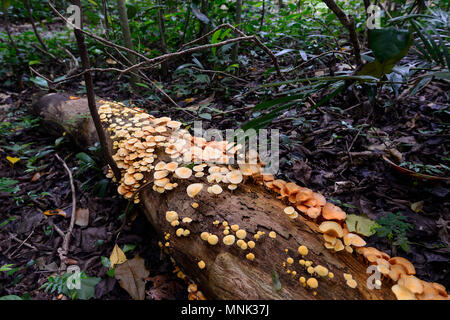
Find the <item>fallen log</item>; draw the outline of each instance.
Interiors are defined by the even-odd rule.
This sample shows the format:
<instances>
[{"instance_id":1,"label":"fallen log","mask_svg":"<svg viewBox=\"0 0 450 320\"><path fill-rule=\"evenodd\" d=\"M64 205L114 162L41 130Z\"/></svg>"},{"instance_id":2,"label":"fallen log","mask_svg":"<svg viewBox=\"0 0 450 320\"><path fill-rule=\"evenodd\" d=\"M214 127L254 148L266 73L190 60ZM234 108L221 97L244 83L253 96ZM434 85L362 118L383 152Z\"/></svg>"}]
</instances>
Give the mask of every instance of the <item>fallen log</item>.
<instances>
[{"instance_id":1,"label":"fallen log","mask_svg":"<svg viewBox=\"0 0 450 320\"><path fill-rule=\"evenodd\" d=\"M177 265L199 288L208 299L330 299L335 300L396 299L391 287L401 278L405 279L415 273L399 267L402 262L377 253L376 249L356 248L355 252L348 243L348 250L329 250L324 245L324 238L317 222L323 221L320 216L316 222L305 215L288 216L284 210L290 205L286 198L279 200L274 192L277 182L244 176L244 181L234 191L224 187L220 193L204 188L194 197L186 192L188 186L197 183L208 185L206 176L188 174L189 178L181 179L188 167L173 174L171 182L163 181L171 170L163 168L161 177L155 177L155 166L161 161L170 161L176 151L168 142L154 143L154 135L145 141L139 125L134 133L147 149L135 157L151 157L145 168L135 164L128 154L119 155L133 145L123 140L135 138L123 133L123 124L140 122L130 122L130 117L137 114L144 120L143 125L167 122L171 119L158 120L140 111L134 111L121 105L99 101L99 111L106 130L110 133L108 139L109 151L125 174L118 188L119 193L141 205L142 210L161 238L161 248L174 259ZM89 111L86 99L74 99L64 94L48 94L35 103L34 110L51 130L64 130L82 147L93 145L97 140L94 124L88 115ZM383 283L379 289L367 287L372 273L367 273L368 263L364 256L373 264L381 259L387 262L388 270L381 279ZM393 281L389 272L391 264L397 266L397 280ZM309 267L325 266L325 276L319 276L320 270L308 268ZM299 248L302 244L308 248L308 253L303 257ZM339 241L343 248L342 241L332 234L326 234L334 242ZM234 243L236 237L244 239L239 242ZM155 126L145 129L154 132ZM231 238L233 245L225 244ZM224 240L225 233L231 236ZM349 274L354 281L348 281Z\"/></svg>"}]
</instances>

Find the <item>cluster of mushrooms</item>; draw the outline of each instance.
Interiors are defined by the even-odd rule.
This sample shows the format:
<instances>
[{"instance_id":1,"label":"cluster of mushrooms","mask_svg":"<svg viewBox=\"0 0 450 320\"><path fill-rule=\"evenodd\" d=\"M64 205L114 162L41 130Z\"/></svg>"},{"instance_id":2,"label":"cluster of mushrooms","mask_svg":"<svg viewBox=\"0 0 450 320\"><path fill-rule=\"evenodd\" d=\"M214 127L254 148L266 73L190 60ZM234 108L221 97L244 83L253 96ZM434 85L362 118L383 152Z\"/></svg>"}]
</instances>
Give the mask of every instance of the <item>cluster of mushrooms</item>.
<instances>
[{"instance_id":1,"label":"cluster of mushrooms","mask_svg":"<svg viewBox=\"0 0 450 320\"><path fill-rule=\"evenodd\" d=\"M177 188L181 179L197 178L200 182L189 184L186 189L188 196L194 198L206 187L207 192L214 196L221 194L224 187L232 191L249 179L278 194L277 198L289 204L283 211L289 219L297 219L300 213L317 223L318 229L323 235L325 248L337 252L344 250L350 253L355 251L363 256L369 263L377 266L377 270L386 278L394 282L392 290L398 299L449 299L445 287L440 284L425 282L414 276L415 272L414 266L407 260L401 257L392 257L372 247L366 247L366 243L362 237L355 233L349 232L345 224L346 214L342 209L327 201L323 195L291 182L286 182L262 171L264 164L255 151L250 150L243 158L238 152L243 146L225 141L207 141L203 138L193 136L186 130L180 128L182 124L167 117L157 118L138 109L127 107L121 103L100 101L99 115L113 141L113 158L123 174L117 190L120 195L139 203L138 190L143 184L151 183L154 191L161 193ZM250 262L255 260L254 248L257 240L265 234L262 230L255 233L252 240L245 239L251 236L237 225L228 225L227 221L217 221L212 222L217 227L224 227L216 234L204 231L199 237L212 247L220 242L219 235L222 235L222 243L227 246L235 245L246 252L246 257ZM334 274L321 265L313 266L311 261L300 259L299 263L311 276L307 281L305 277L299 277L300 284L315 290L318 286L318 280L313 276L333 278ZM189 224L193 219L186 217L180 219L176 211L166 211L166 220L175 229L176 237L186 237L190 235ZM289 256L283 264L291 275L296 276L298 272L288 269L294 260ZM344 275L347 285L354 288L358 285L349 273ZM157 151L162 152L172 161L166 162L158 159ZM297 252L304 258L308 253L306 246L300 246ZM197 286L193 283L188 290L191 295L198 296ZM200 269L206 268L206 264L202 260L197 262ZM239 163L237 167L229 164L232 158ZM275 239L277 234L271 230L268 237ZM109 169L107 177L114 179L113 172ZM167 241L160 247L169 247L171 242ZM191 206L196 209L199 203L193 202ZM169 240L170 234L166 234L165 239Z\"/></svg>"}]
</instances>

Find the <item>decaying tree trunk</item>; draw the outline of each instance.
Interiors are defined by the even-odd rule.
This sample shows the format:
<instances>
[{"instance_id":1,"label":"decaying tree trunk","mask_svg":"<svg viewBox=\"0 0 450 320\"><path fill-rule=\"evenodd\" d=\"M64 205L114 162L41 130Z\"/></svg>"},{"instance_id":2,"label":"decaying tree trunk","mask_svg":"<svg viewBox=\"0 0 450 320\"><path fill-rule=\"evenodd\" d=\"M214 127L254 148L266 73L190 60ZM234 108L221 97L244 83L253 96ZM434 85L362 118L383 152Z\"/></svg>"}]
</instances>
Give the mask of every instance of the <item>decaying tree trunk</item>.
<instances>
[{"instance_id":1,"label":"decaying tree trunk","mask_svg":"<svg viewBox=\"0 0 450 320\"><path fill-rule=\"evenodd\" d=\"M315 223L300 216L295 221L287 218L283 211L286 205L264 187L248 181L232 192L226 189L219 196L212 196L206 192L201 192L194 200L187 195L186 190L187 185L201 179L192 177L186 180L180 180L178 187L171 191L160 194L149 188L144 189L140 196L143 212L163 240L165 233L170 233L168 252L175 260L177 264L198 286L208 299L388 299L396 299L391 290L392 283L384 279L381 289L368 289L366 282L370 274L366 273L367 264L356 253L350 254L345 250L335 253L324 248L323 239ZM84 115L89 115L88 103L86 99L71 100L68 95L56 94L47 94L34 105L34 111L52 128L62 128L82 146L93 145L97 138L92 120ZM217 245L211 246L200 238L199 234L205 231L221 235L224 227L212 225L214 220L227 221L230 225L237 224L251 235L262 230L267 234L257 242L253 251L255 258L252 262L246 258L247 251L234 246L226 246L220 241ZM309 249L309 253L305 259L313 261L314 265L323 265L334 273L334 278L318 278L319 286L314 290L306 288L299 283L299 275L308 279L310 276L298 262L301 258L297 251L298 245L306 245ZM180 217L191 217L192 221L189 226L191 234L187 237L176 237L174 228L166 220L166 214L168 210L176 211ZM358 284L355 289L348 287L342 273L351 273ZM274 270L279 276L281 291L274 290L273 275ZM289 257L294 258L294 264L283 267L283 262ZM270 231L275 231L278 236L274 239L267 236ZM203 269L197 267L200 260L204 261L207 266ZM200 205L195 210L191 205L195 201ZM112 143L109 139L110 153L112 149ZM291 274L295 269L297 276Z\"/></svg>"}]
</instances>

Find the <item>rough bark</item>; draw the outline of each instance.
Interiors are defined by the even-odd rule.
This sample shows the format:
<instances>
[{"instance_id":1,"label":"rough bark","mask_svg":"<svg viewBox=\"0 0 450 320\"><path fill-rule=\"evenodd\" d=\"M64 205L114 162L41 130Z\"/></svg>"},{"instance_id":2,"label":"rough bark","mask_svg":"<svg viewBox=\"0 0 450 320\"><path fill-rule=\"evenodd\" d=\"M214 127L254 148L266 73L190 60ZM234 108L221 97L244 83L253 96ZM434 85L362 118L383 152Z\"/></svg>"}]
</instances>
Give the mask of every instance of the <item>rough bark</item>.
<instances>
[{"instance_id":1,"label":"rough bark","mask_svg":"<svg viewBox=\"0 0 450 320\"><path fill-rule=\"evenodd\" d=\"M322 237L315 223L300 216L294 221L287 218L283 211L286 205L263 187L249 181L232 192L225 188L223 193L214 197L206 192L201 192L195 199L189 198L185 191L187 185L201 179L192 178L179 182L179 186L172 191L161 194L157 193L150 188L143 190L140 197L143 212L162 239L165 233L170 233L168 253L176 260L177 264L199 287L208 299L349 299L395 299L390 289L391 284L384 280L381 289L369 290L366 285L366 281L369 276L366 272L367 265L357 254L344 251L334 253L324 248ZM90 113L86 99L70 100L68 95L50 94L40 99L34 106L34 110L51 128L62 128L84 147L94 144L97 138L92 120L81 115ZM267 232L262 240L258 240L254 249L255 261L249 261L245 257L249 250L244 251L235 246L229 247L220 242L214 246L209 245L198 236L205 231L221 235L224 228L212 225L214 220L227 221L230 225L237 224L251 235L258 230ZM306 259L326 267L336 276L332 279L319 279L319 287L314 290L306 289L299 283L298 276L310 277L305 270L297 261L301 258L297 252L297 247L302 244L309 248L309 253ZM187 237L176 237L175 230L165 219L166 210L176 210L180 217L191 217L193 220L189 227L191 234ZM293 278L282 265L288 256L294 258L294 263L289 269L297 271L297 278ZM347 287L342 273L351 273L359 285L354 289ZM273 269L277 271L282 287L279 292L274 289L272 278ZM196 265L202 259L206 264L206 268L202 270ZM268 238L268 233L273 230L277 233L276 239ZM191 205L195 201L200 205L195 210Z\"/></svg>"}]
</instances>

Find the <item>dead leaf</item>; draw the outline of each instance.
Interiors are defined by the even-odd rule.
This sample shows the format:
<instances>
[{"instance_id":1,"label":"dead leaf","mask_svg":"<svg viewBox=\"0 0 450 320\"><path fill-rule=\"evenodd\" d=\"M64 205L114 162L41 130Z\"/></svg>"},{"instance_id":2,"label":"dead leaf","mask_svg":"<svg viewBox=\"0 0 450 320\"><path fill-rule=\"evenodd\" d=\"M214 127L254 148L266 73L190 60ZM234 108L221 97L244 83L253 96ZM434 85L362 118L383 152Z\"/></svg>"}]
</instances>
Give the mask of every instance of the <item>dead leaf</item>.
<instances>
[{"instance_id":1,"label":"dead leaf","mask_svg":"<svg viewBox=\"0 0 450 320\"><path fill-rule=\"evenodd\" d=\"M75 213L75 224L79 226L84 227L88 225L89 223L89 209L78 208Z\"/></svg>"},{"instance_id":2,"label":"dead leaf","mask_svg":"<svg viewBox=\"0 0 450 320\"><path fill-rule=\"evenodd\" d=\"M402 162L403 161L403 157L402 153L397 150L398 149L392 148L388 150L392 156L394 156L398 162Z\"/></svg>"},{"instance_id":3,"label":"dead leaf","mask_svg":"<svg viewBox=\"0 0 450 320\"><path fill-rule=\"evenodd\" d=\"M106 63L113 65L117 64L117 61L114 60L110 58L107 58L106 61Z\"/></svg>"},{"instance_id":4,"label":"dead leaf","mask_svg":"<svg viewBox=\"0 0 450 320\"><path fill-rule=\"evenodd\" d=\"M145 300L145 279L148 275L149 271L145 268L144 259L143 259L137 255L132 259L127 261L117 266L115 270L115 277L119 282L120 286L127 291L134 300Z\"/></svg>"},{"instance_id":5,"label":"dead leaf","mask_svg":"<svg viewBox=\"0 0 450 320\"><path fill-rule=\"evenodd\" d=\"M31 182L34 182L38 180L41 176L42 175L38 172L36 172L33 176L31 180Z\"/></svg>"},{"instance_id":6,"label":"dead leaf","mask_svg":"<svg viewBox=\"0 0 450 320\"><path fill-rule=\"evenodd\" d=\"M424 201L420 201L418 202L412 203L411 206L411 210L412 210L417 213L418 213L423 210Z\"/></svg>"},{"instance_id":7,"label":"dead leaf","mask_svg":"<svg viewBox=\"0 0 450 320\"><path fill-rule=\"evenodd\" d=\"M77 100L81 98L79 97L73 96L69 96L70 100Z\"/></svg>"},{"instance_id":8,"label":"dead leaf","mask_svg":"<svg viewBox=\"0 0 450 320\"><path fill-rule=\"evenodd\" d=\"M114 268L114 265L118 264L118 265L122 264L127 261L127 259L123 251L119 248L117 244L114 247L110 257L111 264L111 268Z\"/></svg>"},{"instance_id":9,"label":"dead leaf","mask_svg":"<svg viewBox=\"0 0 450 320\"><path fill-rule=\"evenodd\" d=\"M59 215L60 216L66 217L67 215L65 211L61 209L51 209L53 210L48 210L44 212L44 215L49 216Z\"/></svg>"}]
</instances>

